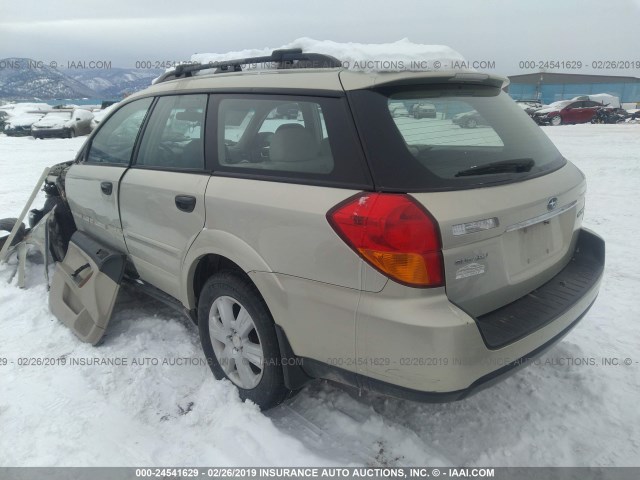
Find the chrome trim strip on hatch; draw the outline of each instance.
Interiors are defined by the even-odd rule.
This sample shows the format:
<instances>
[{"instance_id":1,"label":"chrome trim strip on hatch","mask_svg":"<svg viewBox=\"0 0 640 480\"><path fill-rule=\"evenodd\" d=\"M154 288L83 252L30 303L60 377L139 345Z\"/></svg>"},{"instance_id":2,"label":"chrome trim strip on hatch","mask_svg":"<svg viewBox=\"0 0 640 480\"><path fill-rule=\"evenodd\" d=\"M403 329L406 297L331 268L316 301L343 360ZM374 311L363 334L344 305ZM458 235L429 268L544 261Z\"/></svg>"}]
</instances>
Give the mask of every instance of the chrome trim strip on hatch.
<instances>
[{"instance_id":1,"label":"chrome trim strip on hatch","mask_svg":"<svg viewBox=\"0 0 640 480\"><path fill-rule=\"evenodd\" d=\"M511 225L506 228L506 232L509 232L517 230L528 227L535 224L548 220L565 212L571 209L577 204L577 200L575 200L570 203L562 207L552 211L530 219Z\"/></svg>"}]
</instances>

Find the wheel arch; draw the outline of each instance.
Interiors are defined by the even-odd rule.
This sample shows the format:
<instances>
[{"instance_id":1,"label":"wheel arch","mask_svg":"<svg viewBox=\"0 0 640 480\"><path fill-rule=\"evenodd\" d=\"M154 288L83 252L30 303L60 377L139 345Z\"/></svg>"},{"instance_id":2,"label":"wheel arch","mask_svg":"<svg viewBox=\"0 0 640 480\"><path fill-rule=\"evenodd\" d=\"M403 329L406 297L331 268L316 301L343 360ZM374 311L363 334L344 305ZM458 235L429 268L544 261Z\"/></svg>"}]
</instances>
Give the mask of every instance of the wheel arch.
<instances>
[{"instance_id":1,"label":"wheel arch","mask_svg":"<svg viewBox=\"0 0 640 480\"><path fill-rule=\"evenodd\" d=\"M183 285L186 285L186 296L188 309L193 312L192 319L197 319L197 305L200 292L207 280L218 271L231 270L248 280L256 289L273 318L273 311L268 300L263 294L259 285L249 273L254 272L272 272L266 262L247 244L234 236L236 255L223 254L224 249L217 248L213 249L211 245L219 246L219 244L206 242L202 244L210 247L201 249L192 247L187 255L189 268L182 269L186 272L187 277ZM293 391L299 389L312 379L303 369L300 364L292 360L297 359L284 330L274 318L274 326L281 355L289 360L281 365L283 371L285 386ZM278 284L278 291L282 291L282 286ZM199 236L194 243L199 242ZM224 238L226 234L219 238Z\"/></svg>"},{"instance_id":2,"label":"wheel arch","mask_svg":"<svg viewBox=\"0 0 640 480\"><path fill-rule=\"evenodd\" d=\"M205 229L199 234L186 255L182 270L182 302L190 310L197 308L197 301L200 290L205 281L213 274L222 269L232 269L249 278L248 273L254 271L272 272L267 263L251 246L241 239L227 232Z\"/></svg>"}]
</instances>

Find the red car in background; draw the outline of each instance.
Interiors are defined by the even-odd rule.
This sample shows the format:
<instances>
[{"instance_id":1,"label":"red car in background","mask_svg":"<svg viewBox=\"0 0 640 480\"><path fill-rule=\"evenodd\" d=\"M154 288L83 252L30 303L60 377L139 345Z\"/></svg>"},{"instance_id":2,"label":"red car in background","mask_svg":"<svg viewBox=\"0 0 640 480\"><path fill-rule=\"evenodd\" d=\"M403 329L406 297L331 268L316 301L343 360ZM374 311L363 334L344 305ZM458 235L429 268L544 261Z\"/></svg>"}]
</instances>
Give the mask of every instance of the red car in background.
<instances>
[{"instance_id":1,"label":"red car in background","mask_svg":"<svg viewBox=\"0 0 640 480\"><path fill-rule=\"evenodd\" d=\"M553 103L537 110L532 114L532 118L540 125L552 125L589 123L595 115L597 109L606 105L590 100L561 100Z\"/></svg>"}]
</instances>

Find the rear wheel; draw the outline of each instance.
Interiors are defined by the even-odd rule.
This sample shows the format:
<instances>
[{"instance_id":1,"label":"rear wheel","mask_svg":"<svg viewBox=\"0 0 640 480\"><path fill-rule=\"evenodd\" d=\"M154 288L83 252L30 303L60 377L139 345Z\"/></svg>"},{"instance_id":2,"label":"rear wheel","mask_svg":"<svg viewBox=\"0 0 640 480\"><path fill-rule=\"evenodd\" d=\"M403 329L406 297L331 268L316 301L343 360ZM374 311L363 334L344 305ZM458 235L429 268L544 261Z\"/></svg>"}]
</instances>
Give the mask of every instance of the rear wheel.
<instances>
[{"instance_id":1,"label":"rear wheel","mask_svg":"<svg viewBox=\"0 0 640 480\"><path fill-rule=\"evenodd\" d=\"M476 128L477 126L477 120L473 119L469 119L468 121L467 119L466 126L468 128Z\"/></svg>"},{"instance_id":2,"label":"rear wheel","mask_svg":"<svg viewBox=\"0 0 640 480\"><path fill-rule=\"evenodd\" d=\"M268 409L281 403L290 392L284 385L283 372L280 363L280 354L273 320L262 298L256 288L248 279L233 271L223 271L213 275L203 286L198 304L198 325L203 350L213 373L217 379L227 378L238 387L240 399L253 401L262 409Z\"/></svg>"},{"instance_id":3,"label":"rear wheel","mask_svg":"<svg viewBox=\"0 0 640 480\"><path fill-rule=\"evenodd\" d=\"M562 118L558 115L554 115L550 120L551 125L556 126L558 126L562 124Z\"/></svg>"}]
</instances>

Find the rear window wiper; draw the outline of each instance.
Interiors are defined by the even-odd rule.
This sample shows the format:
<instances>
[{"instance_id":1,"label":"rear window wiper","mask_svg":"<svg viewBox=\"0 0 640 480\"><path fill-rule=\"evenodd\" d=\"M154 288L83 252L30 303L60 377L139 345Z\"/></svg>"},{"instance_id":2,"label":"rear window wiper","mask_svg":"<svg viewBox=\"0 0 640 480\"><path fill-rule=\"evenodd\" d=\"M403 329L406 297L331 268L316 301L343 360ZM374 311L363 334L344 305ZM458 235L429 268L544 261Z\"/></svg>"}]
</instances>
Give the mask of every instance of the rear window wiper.
<instances>
[{"instance_id":1,"label":"rear window wiper","mask_svg":"<svg viewBox=\"0 0 640 480\"><path fill-rule=\"evenodd\" d=\"M530 158L526 158L522 159L516 159L500 161L471 167L457 172L455 177L507 173L518 173L529 172L535 164L534 160Z\"/></svg>"}]
</instances>

